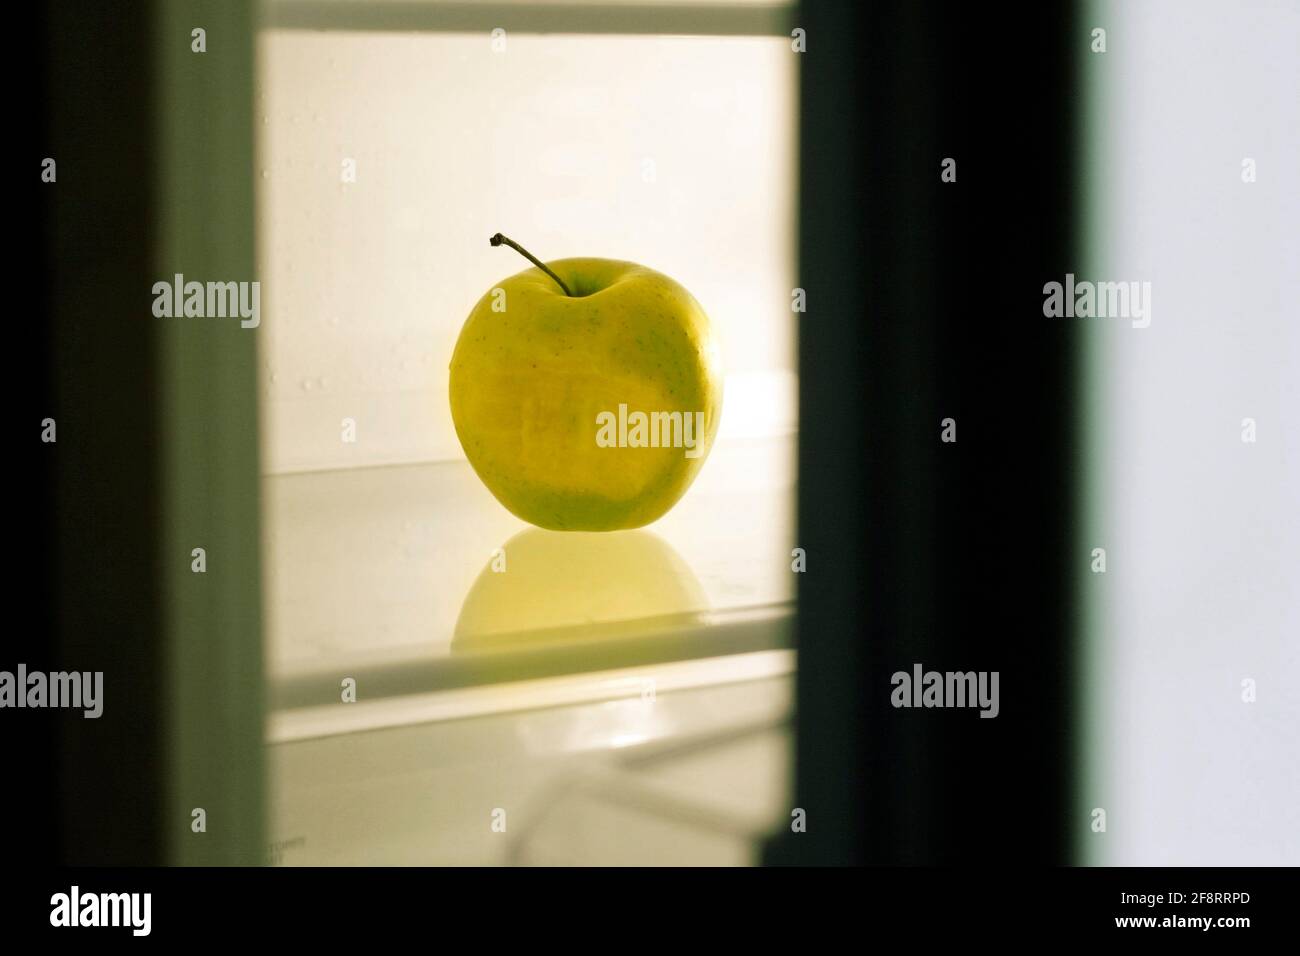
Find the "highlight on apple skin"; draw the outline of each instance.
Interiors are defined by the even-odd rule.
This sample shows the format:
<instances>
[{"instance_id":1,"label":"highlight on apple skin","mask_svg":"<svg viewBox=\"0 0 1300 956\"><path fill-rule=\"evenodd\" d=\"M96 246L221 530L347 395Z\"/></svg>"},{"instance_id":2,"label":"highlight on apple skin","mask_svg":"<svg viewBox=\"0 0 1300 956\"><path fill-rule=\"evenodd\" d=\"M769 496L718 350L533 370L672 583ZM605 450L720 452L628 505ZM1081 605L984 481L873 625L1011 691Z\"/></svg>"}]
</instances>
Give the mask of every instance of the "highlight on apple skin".
<instances>
[{"instance_id":1,"label":"highlight on apple skin","mask_svg":"<svg viewBox=\"0 0 1300 956\"><path fill-rule=\"evenodd\" d=\"M474 471L501 504L518 517L543 529L570 531L608 531L645 526L667 513L688 489L705 461L718 427L722 406L722 376L716 339L706 314L689 292L671 278L635 263L597 258L567 258L544 264L498 233L492 245L508 244L538 264L489 289L474 307L461 330L450 364L449 398L455 430Z\"/></svg>"}]
</instances>

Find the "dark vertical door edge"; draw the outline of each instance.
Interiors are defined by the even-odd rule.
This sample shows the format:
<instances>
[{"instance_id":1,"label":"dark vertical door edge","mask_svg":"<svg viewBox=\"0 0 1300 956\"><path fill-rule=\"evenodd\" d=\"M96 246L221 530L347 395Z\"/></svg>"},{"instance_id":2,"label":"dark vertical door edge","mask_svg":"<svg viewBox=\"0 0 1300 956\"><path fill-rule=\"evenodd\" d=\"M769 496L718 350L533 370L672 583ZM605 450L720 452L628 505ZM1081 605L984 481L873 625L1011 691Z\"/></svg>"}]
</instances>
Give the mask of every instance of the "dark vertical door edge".
<instances>
[{"instance_id":1,"label":"dark vertical door edge","mask_svg":"<svg viewBox=\"0 0 1300 956\"><path fill-rule=\"evenodd\" d=\"M1076 269L1077 223L1074 162L1077 57L1088 49L1070 3L1003 11L913 1L805 5L798 17L809 47L802 58L800 278L809 309L800 319L799 547L806 549L807 571L799 575L796 795L806 830L777 834L765 855L769 863L971 864L1067 862L1072 842L1074 593L1076 481L1074 454L1078 334L1068 321L1043 317L1042 284ZM919 664L927 670L999 672L999 715L981 720L977 710L895 708L891 675ZM957 441L941 442L942 420L954 420ZM956 160L956 182L940 179L945 158Z\"/></svg>"}]
</instances>

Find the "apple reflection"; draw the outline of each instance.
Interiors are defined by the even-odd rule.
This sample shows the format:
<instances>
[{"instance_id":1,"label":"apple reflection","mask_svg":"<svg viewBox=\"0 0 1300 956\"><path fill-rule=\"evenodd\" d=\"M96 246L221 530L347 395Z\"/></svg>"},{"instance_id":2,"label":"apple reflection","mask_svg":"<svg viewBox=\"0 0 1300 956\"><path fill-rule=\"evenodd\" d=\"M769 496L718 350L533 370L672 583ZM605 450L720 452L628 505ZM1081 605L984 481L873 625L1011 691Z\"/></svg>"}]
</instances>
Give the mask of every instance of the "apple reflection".
<instances>
[{"instance_id":1,"label":"apple reflection","mask_svg":"<svg viewBox=\"0 0 1300 956\"><path fill-rule=\"evenodd\" d=\"M514 536L491 557L467 594L456 625L451 648L454 653L501 649L520 644L605 639L637 632L648 619L663 620L694 616L710 607L703 588L686 562L660 537L642 530L585 533L528 529Z\"/></svg>"}]
</instances>

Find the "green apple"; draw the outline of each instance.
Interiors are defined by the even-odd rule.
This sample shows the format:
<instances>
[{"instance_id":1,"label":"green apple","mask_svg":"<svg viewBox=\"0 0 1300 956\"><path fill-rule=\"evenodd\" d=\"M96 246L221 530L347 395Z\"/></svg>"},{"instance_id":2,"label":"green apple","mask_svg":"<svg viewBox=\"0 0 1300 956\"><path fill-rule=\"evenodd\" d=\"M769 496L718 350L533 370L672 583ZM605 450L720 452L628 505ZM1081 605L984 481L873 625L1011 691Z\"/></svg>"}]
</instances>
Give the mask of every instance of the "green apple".
<instances>
[{"instance_id":1,"label":"green apple","mask_svg":"<svg viewBox=\"0 0 1300 956\"><path fill-rule=\"evenodd\" d=\"M717 429L722 406L722 379L717 344L707 316L689 292L671 278L635 263L595 258L569 258L544 264L498 233L491 244L509 244L538 265L501 282L481 297L463 326L450 362L450 408L459 440L475 472L502 505L521 519L550 530L603 531L641 527L661 517L682 497L703 465Z\"/></svg>"}]
</instances>

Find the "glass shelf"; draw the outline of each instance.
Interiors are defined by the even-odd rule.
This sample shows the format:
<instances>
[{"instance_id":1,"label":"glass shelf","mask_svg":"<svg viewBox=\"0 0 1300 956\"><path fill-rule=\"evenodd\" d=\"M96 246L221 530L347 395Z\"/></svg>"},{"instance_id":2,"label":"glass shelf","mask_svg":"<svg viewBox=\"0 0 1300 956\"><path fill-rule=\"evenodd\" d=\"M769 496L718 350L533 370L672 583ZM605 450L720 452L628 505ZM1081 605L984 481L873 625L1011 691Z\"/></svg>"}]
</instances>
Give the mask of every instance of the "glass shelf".
<instances>
[{"instance_id":1,"label":"glass shelf","mask_svg":"<svg viewBox=\"0 0 1300 956\"><path fill-rule=\"evenodd\" d=\"M557 533L532 528L504 511L463 461L276 475L264 478L268 660L272 711L337 703L342 678L353 677L365 699L787 647L795 584L792 569L795 438L787 436L719 442L695 485L667 516L646 529L604 534ZM492 571L494 551L504 553L505 572Z\"/></svg>"}]
</instances>

